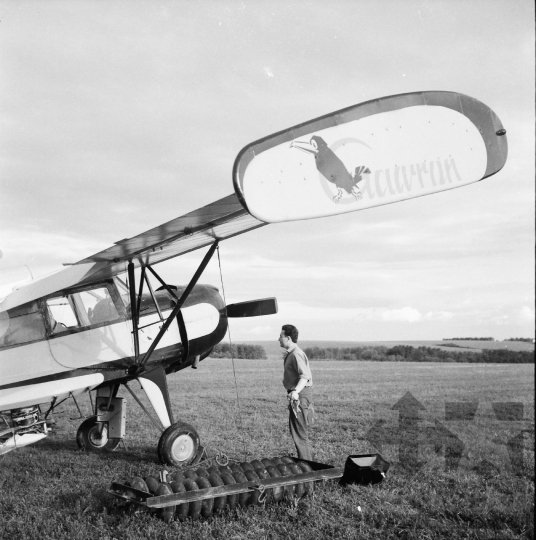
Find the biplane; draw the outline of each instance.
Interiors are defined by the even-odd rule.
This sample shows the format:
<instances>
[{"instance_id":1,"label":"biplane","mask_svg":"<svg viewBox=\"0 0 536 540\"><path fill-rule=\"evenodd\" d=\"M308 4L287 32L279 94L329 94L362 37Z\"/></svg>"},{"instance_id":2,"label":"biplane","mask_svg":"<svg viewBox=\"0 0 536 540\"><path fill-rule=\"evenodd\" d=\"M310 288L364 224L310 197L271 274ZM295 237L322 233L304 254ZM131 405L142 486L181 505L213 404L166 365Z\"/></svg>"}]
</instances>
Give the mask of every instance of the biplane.
<instances>
[{"instance_id":1,"label":"biplane","mask_svg":"<svg viewBox=\"0 0 536 540\"><path fill-rule=\"evenodd\" d=\"M191 424L175 418L170 403L166 376L189 367L196 367L226 335L229 318L267 315L277 313L277 300L270 298L226 305L217 288L197 283L221 241L275 222L324 217L393 203L467 185L495 174L503 168L507 157L506 132L497 116L489 107L469 96L453 92L425 91L386 97L349 107L271 135L246 146L237 156L233 170L234 193L215 202L141 234L123 240L53 274L18 286L0 301L0 409L4 426L0 426L0 454L47 437L47 415L66 399L88 392L94 396L93 415L82 422L75 437L80 448L93 451L113 450L125 436L126 401L117 395L122 384L155 423L159 424L131 390L129 383L137 379L148 398L163 430L158 445L158 456L163 463L182 466L195 460L200 448L199 436ZM209 248L188 285L167 284L154 269L159 263L202 248Z\"/></svg>"}]
</instances>

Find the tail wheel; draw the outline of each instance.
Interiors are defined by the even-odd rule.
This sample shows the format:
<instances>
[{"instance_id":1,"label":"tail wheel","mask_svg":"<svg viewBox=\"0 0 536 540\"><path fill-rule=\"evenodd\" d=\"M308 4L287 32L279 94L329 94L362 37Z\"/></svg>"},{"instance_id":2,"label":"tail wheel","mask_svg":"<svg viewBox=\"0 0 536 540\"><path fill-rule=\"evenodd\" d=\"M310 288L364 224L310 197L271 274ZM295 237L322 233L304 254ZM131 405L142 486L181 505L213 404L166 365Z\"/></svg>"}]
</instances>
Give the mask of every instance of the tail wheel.
<instances>
[{"instance_id":1,"label":"tail wheel","mask_svg":"<svg viewBox=\"0 0 536 540\"><path fill-rule=\"evenodd\" d=\"M85 420L80 426L77 432L76 441L79 449L89 451L112 451L116 449L120 442L120 439L108 439L108 427L107 423L102 424L101 422L97 422L97 417L92 417Z\"/></svg>"},{"instance_id":2,"label":"tail wheel","mask_svg":"<svg viewBox=\"0 0 536 540\"><path fill-rule=\"evenodd\" d=\"M166 429L159 440L157 453L161 462L171 466L186 466L192 463L195 459L199 450L200 444L199 436L194 428L187 423L177 422Z\"/></svg>"}]
</instances>

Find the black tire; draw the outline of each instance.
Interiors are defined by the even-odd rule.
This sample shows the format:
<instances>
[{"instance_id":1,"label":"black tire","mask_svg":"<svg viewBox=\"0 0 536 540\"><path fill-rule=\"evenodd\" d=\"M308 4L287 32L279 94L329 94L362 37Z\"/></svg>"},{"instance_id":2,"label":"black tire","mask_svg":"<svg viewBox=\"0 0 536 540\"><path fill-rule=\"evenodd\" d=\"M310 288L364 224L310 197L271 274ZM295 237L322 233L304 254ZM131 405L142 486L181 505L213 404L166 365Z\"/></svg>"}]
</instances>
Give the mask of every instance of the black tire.
<instances>
[{"instance_id":1,"label":"black tire","mask_svg":"<svg viewBox=\"0 0 536 540\"><path fill-rule=\"evenodd\" d=\"M179 520L179 521L183 522L187 519L189 511L189 503L183 503L176 506L175 514ZM178 494L184 493L188 490L184 487L183 481L174 481L170 484L171 490L172 488L173 493L180 493Z\"/></svg>"},{"instance_id":2,"label":"black tire","mask_svg":"<svg viewBox=\"0 0 536 540\"><path fill-rule=\"evenodd\" d=\"M309 482L305 482L304 485L305 493L304 491L304 496L306 496L313 493L315 488L315 484L313 480ZM296 461L297 465L299 466L303 473L313 472L312 471L312 469L309 464L302 461Z\"/></svg>"},{"instance_id":3,"label":"black tire","mask_svg":"<svg viewBox=\"0 0 536 540\"><path fill-rule=\"evenodd\" d=\"M212 516L213 509L214 503L214 497L209 499L205 499L202 501L201 516L204 518L208 518ZM199 489L204 489L212 487L211 483L207 477L198 477L195 481Z\"/></svg>"},{"instance_id":4,"label":"black tire","mask_svg":"<svg viewBox=\"0 0 536 540\"><path fill-rule=\"evenodd\" d=\"M236 483L236 481L231 473L222 472L220 477L225 485L232 485ZM235 508L238 502L238 494L227 495L226 505L232 510Z\"/></svg>"},{"instance_id":5,"label":"black tire","mask_svg":"<svg viewBox=\"0 0 536 540\"><path fill-rule=\"evenodd\" d=\"M278 502L283 498L285 490L284 487L279 486L272 488L273 501ZM279 470L274 466L268 466L266 469L271 478L278 478L282 476Z\"/></svg>"},{"instance_id":6,"label":"black tire","mask_svg":"<svg viewBox=\"0 0 536 540\"><path fill-rule=\"evenodd\" d=\"M251 492L245 492L239 493L238 498L238 502L239 506L243 507L247 506L250 501L251 497ZM234 478L237 484L247 483L248 479L243 472L234 471L232 475Z\"/></svg>"},{"instance_id":7,"label":"black tire","mask_svg":"<svg viewBox=\"0 0 536 540\"><path fill-rule=\"evenodd\" d=\"M252 459L251 464L255 470L260 469L265 469L265 465L259 460L253 460Z\"/></svg>"},{"instance_id":8,"label":"black tire","mask_svg":"<svg viewBox=\"0 0 536 540\"><path fill-rule=\"evenodd\" d=\"M253 481L257 482L261 479L260 478L257 473L253 470L246 470L245 473L244 473L248 481ZM256 491L253 491L249 500L248 503L254 505L259 505L259 498L260 494L259 491L255 490Z\"/></svg>"},{"instance_id":9,"label":"black tire","mask_svg":"<svg viewBox=\"0 0 536 540\"><path fill-rule=\"evenodd\" d=\"M243 462L239 464L240 466L244 472L244 473L249 470L250 471L255 471L255 469L250 462Z\"/></svg>"},{"instance_id":10,"label":"black tire","mask_svg":"<svg viewBox=\"0 0 536 540\"><path fill-rule=\"evenodd\" d=\"M202 505L203 501L199 500L190 501L189 506L189 517L194 520L199 519L201 513ZM199 487L195 481L190 479L188 479L184 482L184 486L187 491L198 491Z\"/></svg>"},{"instance_id":11,"label":"black tire","mask_svg":"<svg viewBox=\"0 0 536 540\"><path fill-rule=\"evenodd\" d=\"M149 489L144 480L140 477L134 477L132 481L130 483L130 487L150 494Z\"/></svg>"},{"instance_id":12,"label":"black tire","mask_svg":"<svg viewBox=\"0 0 536 540\"><path fill-rule=\"evenodd\" d=\"M161 484L155 477L149 476L145 478L145 482L148 488L150 493L155 494L157 489Z\"/></svg>"},{"instance_id":13,"label":"black tire","mask_svg":"<svg viewBox=\"0 0 536 540\"><path fill-rule=\"evenodd\" d=\"M163 521L167 523L171 522L175 513L176 507L174 506L169 506L161 508L157 509L157 514ZM173 492L171 488L168 484L160 484L158 488L155 493L155 496L160 496L171 495Z\"/></svg>"},{"instance_id":14,"label":"black tire","mask_svg":"<svg viewBox=\"0 0 536 540\"><path fill-rule=\"evenodd\" d=\"M228 466L220 466L218 467L219 473L220 475L226 473L232 474L232 471L230 467Z\"/></svg>"},{"instance_id":15,"label":"black tire","mask_svg":"<svg viewBox=\"0 0 536 540\"><path fill-rule=\"evenodd\" d=\"M304 483L298 483L294 485L295 493L294 491L295 497L300 498L304 496L305 490ZM287 466L291 471L294 475L298 475L302 474L302 470L301 469L297 464L293 462L294 463L287 463Z\"/></svg>"},{"instance_id":16,"label":"black tire","mask_svg":"<svg viewBox=\"0 0 536 540\"><path fill-rule=\"evenodd\" d=\"M232 474L234 475L235 472L242 473L244 472L240 464L236 463L234 463L230 465L231 473Z\"/></svg>"},{"instance_id":17,"label":"black tire","mask_svg":"<svg viewBox=\"0 0 536 540\"><path fill-rule=\"evenodd\" d=\"M218 497L214 498L213 513L217 514L223 511L225 507L227 500L227 496ZM219 474L215 473L211 473L208 479L212 487L219 487L225 485Z\"/></svg>"},{"instance_id":18,"label":"black tire","mask_svg":"<svg viewBox=\"0 0 536 540\"><path fill-rule=\"evenodd\" d=\"M201 467L197 469L195 471L198 477L203 477L208 478L209 474L206 469L205 469Z\"/></svg>"},{"instance_id":19,"label":"black tire","mask_svg":"<svg viewBox=\"0 0 536 540\"><path fill-rule=\"evenodd\" d=\"M255 470L256 473L259 477L262 480L272 478L264 466L263 469L259 468ZM273 490L269 488L268 488L266 489L265 490L265 497L264 499L266 503L270 503L273 498Z\"/></svg>"},{"instance_id":20,"label":"black tire","mask_svg":"<svg viewBox=\"0 0 536 540\"><path fill-rule=\"evenodd\" d=\"M276 466L282 476L291 476L292 474L291 470L290 470L286 464L280 464ZM291 501L294 496L295 490L295 486L293 485L288 485L284 487L284 488L286 496L287 496Z\"/></svg>"},{"instance_id":21,"label":"black tire","mask_svg":"<svg viewBox=\"0 0 536 540\"><path fill-rule=\"evenodd\" d=\"M181 422L177 422L166 429L160 438L157 451L160 461L164 464L172 466L187 466L195 460L200 446L200 440L196 431L191 425Z\"/></svg>"},{"instance_id":22,"label":"black tire","mask_svg":"<svg viewBox=\"0 0 536 540\"><path fill-rule=\"evenodd\" d=\"M87 419L79 426L76 437L76 441L79 449L88 451L97 452L101 451L108 452L115 450L120 443L120 439L108 439L108 426L105 422L100 436L99 438L100 422L97 422L97 417L95 416Z\"/></svg>"},{"instance_id":23,"label":"black tire","mask_svg":"<svg viewBox=\"0 0 536 540\"><path fill-rule=\"evenodd\" d=\"M179 482L183 482L186 478L182 471L177 471L168 476L169 481L172 482L174 481Z\"/></svg>"}]
</instances>

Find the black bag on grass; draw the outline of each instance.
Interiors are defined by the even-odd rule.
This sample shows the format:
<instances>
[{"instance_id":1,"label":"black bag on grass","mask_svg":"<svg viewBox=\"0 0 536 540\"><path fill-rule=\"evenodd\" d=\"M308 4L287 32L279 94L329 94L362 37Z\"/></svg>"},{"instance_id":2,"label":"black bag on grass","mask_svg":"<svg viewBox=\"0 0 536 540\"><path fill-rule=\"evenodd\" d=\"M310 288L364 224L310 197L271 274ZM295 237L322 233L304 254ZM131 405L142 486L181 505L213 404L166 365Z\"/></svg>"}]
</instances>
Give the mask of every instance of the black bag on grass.
<instances>
[{"instance_id":1,"label":"black bag on grass","mask_svg":"<svg viewBox=\"0 0 536 540\"><path fill-rule=\"evenodd\" d=\"M345 486L351 484L366 485L379 483L383 480L391 464L383 459L380 454L365 454L363 455L352 455L348 456L345 465L344 473L340 480L339 484Z\"/></svg>"}]
</instances>

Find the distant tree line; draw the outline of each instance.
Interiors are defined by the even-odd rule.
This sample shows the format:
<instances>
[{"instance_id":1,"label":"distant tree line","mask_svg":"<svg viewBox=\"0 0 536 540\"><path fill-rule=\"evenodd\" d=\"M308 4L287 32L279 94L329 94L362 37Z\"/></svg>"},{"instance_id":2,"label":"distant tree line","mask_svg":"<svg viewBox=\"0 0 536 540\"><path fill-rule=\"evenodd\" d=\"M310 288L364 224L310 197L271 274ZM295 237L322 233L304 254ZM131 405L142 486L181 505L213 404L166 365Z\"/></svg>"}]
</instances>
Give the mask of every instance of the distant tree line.
<instances>
[{"instance_id":1,"label":"distant tree line","mask_svg":"<svg viewBox=\"0 0 536 540\"><path fill-rule=\"evenodd\" d=\"M443 341L495 341L494 337L454 337L452 338L443 338ZM535 339L531 338L508 338L503 341L513 341L533 343Z\"/></svg>"},{"instance_id":2,"label":"distant tree line","mask_svg":"<svg viewBox=\"0 0 536 540\"><path fill-rule=\"evenodd\" d=\"M514 351L502 349L490 349L479 352L459 351L445 351L438 348L421 346L416 348L408 345L397 345L391 348L383 346L342 348L338 347L321 348L317 347L304 348L304 351L310 360L327 360L350 361L354 360L385 361L428 362L489 363L534 363L534 351Z\"/></svg>"},{"instance_id":3,"label":"distant tree line","mask_svg":"<svg viewBox=\"0 0 536 540\"><path fill-rule=\"evenodd\" d=\"M226 343L221 343L216 345L210 355L213 358L232 358L230 357L241 359L266 359L267 357L264 347L259 345L237 344L233 344L232 347Z\"/></svg>"},{"instance_id":4,"label":"distant tree line","mask_svg":"<svg viewBox=\"0 0 536 540\"><path fill-rule=\"evenodd\" d=\"M443 341L455 340L464 341L494 341L496 340L492 337L455 337L451 338L443 338Z\"/></svg>"}]
</instances>

